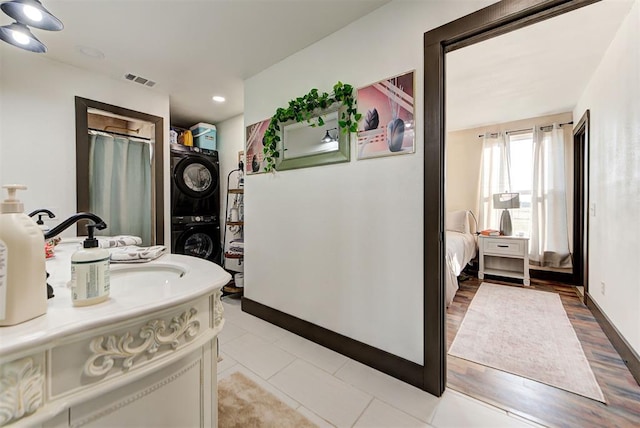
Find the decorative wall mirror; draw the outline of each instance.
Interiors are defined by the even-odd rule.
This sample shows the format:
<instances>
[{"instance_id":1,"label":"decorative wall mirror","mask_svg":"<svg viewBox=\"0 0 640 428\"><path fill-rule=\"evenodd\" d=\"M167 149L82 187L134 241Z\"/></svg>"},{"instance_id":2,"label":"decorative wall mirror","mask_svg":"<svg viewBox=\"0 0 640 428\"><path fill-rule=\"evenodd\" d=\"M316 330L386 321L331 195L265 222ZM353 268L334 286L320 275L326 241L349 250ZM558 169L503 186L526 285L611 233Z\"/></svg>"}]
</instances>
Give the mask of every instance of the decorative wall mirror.
<instances>
[{"instance_id":1,"label":"decorative wall mirror","mask_svg":"<svg viewBox=\"0 0 640 428\"><path fill-rule=\"evenodd\" d=\"M324 165L350 161L350 132L344 132L339 128L338 119L340 115L347 108L339 103L335 103L326 110L317 111L309 121L298 122L293 120L280 124L280 141L277 146L281 155L276 162L276 170L286 170ZM320 117L322 125L317 125Z\"/></svg>"},{"instance_id":2,"label":"decorative wall mirror","mask_svg":"<svg viewBox=\"0 0 640 428\"><path fill-rule=\"evenodd\" d=\"M104 233L111 236L120 235L133 235L142 237L144 245L164 244L163 158L164 134L164 118L76 96L75 101L76 125L76 168L77 212L90 211L104 219L108 226ZM78 235L86 235L85 222L80 222L77 231ZM122 159L127 159L125 166ZM130 161L135 158L135 164Z\"/></svg>"}]
</instances>

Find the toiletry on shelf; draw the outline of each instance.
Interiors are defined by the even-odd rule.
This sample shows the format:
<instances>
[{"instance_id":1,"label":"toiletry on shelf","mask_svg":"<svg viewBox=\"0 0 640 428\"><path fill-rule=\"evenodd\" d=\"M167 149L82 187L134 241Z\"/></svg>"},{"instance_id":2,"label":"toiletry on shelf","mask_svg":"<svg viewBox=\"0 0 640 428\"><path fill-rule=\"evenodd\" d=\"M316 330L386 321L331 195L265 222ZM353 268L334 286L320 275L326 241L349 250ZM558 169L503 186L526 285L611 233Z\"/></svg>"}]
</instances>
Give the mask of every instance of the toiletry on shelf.
<instances>
[{"instance_id":1,"label":"toiletry on shelf","mask_svg":"<svg viewBox=\"0 0 640 428\"><path fill-rule=\"evenodd\" d=\"M72 301L74 306L86 306L99 303L107 300L109 296L110 286L109 268L110 262L110 254L108 250L99 247L98 241L94 236L94 229L99 225L93 224L87 224L88 235L83 244L83 248L75 252L71 258L71 275Z\"/></svg>"},{"instance_id":2,"label":"toiletry on shelf","mask_svg":"<svg viewBox=\"0 0 640 428\"><path fill-rule=\"evenodd\" d=\"M0 326L15 325L47 313L46 269L44 247L44 235L34 220L25 214L23 205L16 197L16 191L27 189L22 185L5 185L9 195L0 205Z\"/></svg>"}]
</instances>

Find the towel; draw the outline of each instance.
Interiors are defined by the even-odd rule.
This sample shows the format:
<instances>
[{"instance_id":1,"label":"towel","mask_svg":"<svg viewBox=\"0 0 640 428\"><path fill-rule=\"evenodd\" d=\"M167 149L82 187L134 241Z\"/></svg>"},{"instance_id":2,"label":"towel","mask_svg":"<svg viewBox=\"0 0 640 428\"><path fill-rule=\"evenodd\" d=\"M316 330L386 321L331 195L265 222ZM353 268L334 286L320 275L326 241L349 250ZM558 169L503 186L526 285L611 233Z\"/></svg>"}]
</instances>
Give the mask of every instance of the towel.
<instances>
[{"instance_id":1,"label":"towel","mask_svg":"<svg viewBox=\"0 0 640 428\"><path fill-rule=\"evenodd\" d=\"M142 239L140 237L127 235L122 235L109 238L98 238L98 244L100 248L110 248L119 247L140 245L142 243Z\"/></svg>"},{"instance_id":2,"label":"towel","mask_svg":"<svg viewBox=\"0 0 640 428\"><path fill-rule=\"evenodd\" d=\"M168 249L164 246L160 245L148 247L141 247L133 245L131 246L127 246L115 248L110 250L110 261L113 263L144 263L155 259L164 254Z\"/></svg>"},{"instance_id":3,"label":"towel","mask_svg":"<svg viewBox=\"0 0 640 428\"><path fill-rule=\"evenodd\" d=\"M231 240L229 244L228 254L232 254L237 255L242 255L244 251L244 241L242 240L237 239L235 240Z\"/></svg>"}]
</instances>

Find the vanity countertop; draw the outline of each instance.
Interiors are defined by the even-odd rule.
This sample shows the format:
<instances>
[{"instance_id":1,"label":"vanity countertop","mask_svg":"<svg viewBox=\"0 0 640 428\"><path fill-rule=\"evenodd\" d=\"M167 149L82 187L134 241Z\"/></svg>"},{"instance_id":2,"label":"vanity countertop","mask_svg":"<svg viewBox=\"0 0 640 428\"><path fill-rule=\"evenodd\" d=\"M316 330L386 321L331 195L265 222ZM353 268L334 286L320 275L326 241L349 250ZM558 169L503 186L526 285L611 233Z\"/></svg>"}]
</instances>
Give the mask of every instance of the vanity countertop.
<instances>
[{"instance_id":1,"label":"vanity countertop","mask_svg":"<svg viewBox=\"0 0 640 428\"><path fill-rule=\"evenodd\" d=\"M191 301L219 289L231 280L231 276L219 266L209 261L184 255L166 254L155 260L145 263L111 265L111 281L110 298L106 301L92 306L76 307L72 305L70 289L67 285L70 279L70 257L79 247L79 239L69 239L61 242L56 248L55 257L47 261L47 270L50 275L49 283L54 289L55 298L49 299L47 314L14 326L0 327L0 359L19 352L44 346L65 336L126 320Z\"/></svg>"}]
</instances>

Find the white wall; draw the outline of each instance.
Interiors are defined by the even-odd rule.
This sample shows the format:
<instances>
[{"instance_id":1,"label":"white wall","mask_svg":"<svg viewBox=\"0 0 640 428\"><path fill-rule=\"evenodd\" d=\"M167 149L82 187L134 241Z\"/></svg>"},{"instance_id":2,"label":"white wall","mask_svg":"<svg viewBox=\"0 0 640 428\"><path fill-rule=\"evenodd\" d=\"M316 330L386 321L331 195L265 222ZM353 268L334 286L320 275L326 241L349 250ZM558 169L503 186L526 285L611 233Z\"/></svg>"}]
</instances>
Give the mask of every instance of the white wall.
<instances>
[{"instance_id":1,"label":"white wall","mask_svg":"<svg viewBox=\"0 0 640 428\"><path fill-rule=\"evenodd\" d=\"M417 363L423 364L423 169L423 32L489 5L491 1L422 2L394 1L246 81L245 86L245 123L251 124L272 116L278 106L286 106L290 99L303 95L313 88L329 92L338 80L359 87L415 69L416 154L359 161L320 167L249 176L246 180L245 229L246 250L245 296L256 301Z\"/></svg>"},{"instance_id":2,"label":"white wall","mask_svg":"<svg viewBox=\"0 0 640 428\"><path fill-rule=\"evenodd\" d=\"M227 177L230 171L238 168L238 152L243 151L245 138L244 115L239 115L216 124L217 132L220 169L220 184L221 206L220 214L221 236L222 240L224 237L224 229L226 213L227 192ZM227 260L225 265L228 269L236 271L243 271L245 264L235 260ZM231 177L231 187L236 189L238 176L235 172ZM227 242L235 236L237 236L227 232ZM230 201L233 201L230 196Z\"/></svg>"},{"instance_id":3,"label":"white wall","mask_svg":"<svg viewBox=\"0 0 640 428\"><path fill-rule=\"evenodd\" d=\"M19 183L28 185L28 190L20 195L25 205L25 212L38 208L50 208L61 220L76 212L75 153L75 105L74 96L78 96L163 117L165 129L165 141L169 142L169 97L135 85L129 82L122 82L74 67L50 60L45 57L9 46L0 50L0 87L3 109L0 115L0 183ZM164 185L165 219L169 219L169 151L167 142L164 153L165 165ZM170 243L170 230L168 220L165 224L165 243ZM73 235L75 230L71 228L65 233Z\"/></svg>"},{"instance_id":4,"label":"white wall","mask_svg":"<svg viewBox=\"0 0 640 428\"><path fill-rule=\"evenodd\" d=\"M638 278L640 231L638 216L640 212L640 0L637 0L611 44L605 56L581 97L573 116L580 119L586 109L590 109L591 118L590 151L590 205L596 209L589 216L589 293L636 352L640 353L640 285ZM602 291L602 281L606 285Z\"/></svg>"}]
</instances>

